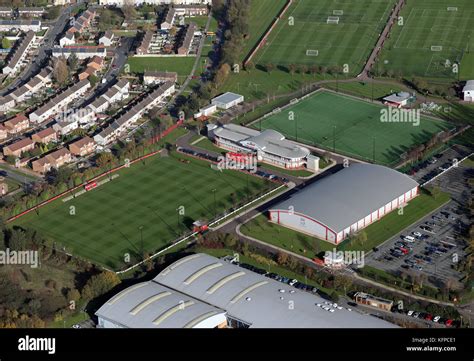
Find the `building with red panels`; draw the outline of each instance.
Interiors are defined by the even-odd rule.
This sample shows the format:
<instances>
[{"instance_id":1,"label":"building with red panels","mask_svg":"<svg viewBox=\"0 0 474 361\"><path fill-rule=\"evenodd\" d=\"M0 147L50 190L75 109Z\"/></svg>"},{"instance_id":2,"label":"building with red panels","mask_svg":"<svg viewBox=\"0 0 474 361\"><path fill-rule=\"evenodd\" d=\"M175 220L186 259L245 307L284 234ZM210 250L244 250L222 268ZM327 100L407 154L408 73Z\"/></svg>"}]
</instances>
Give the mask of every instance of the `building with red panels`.
<instances>
[{"instance_id":1,"label":"building with red panels","mask_svg":"<svg viewBox=\"0 0 474 361\"><path fill-rule=\"evenodd\" d=\"M370 164L354 164L342 170L319 181L314 182L275 206L269 210L269 217L270 221L306 234L337 244L341 243L349 234L357 232L375 222L387 214L398 209L417 196L419 184L408 176L383 166Z\"/></svg>"}]
</instances>

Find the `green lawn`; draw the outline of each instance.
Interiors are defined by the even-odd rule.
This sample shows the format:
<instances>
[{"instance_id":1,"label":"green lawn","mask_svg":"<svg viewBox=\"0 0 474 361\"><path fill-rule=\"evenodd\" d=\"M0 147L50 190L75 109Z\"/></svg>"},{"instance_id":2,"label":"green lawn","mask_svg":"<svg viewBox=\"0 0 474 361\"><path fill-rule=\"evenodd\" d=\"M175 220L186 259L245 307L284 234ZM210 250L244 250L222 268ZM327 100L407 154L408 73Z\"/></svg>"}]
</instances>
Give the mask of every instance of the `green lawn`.
<instances>
[{"instance_id":1,"label":"green lawn","mask_svg":"<svg viewBox=\"0 0 474 361\"><path fill-rule=\"evenodd\" d=\"M344 93L363 98L370 99L380 99L390 94L401 91L403 88L396 84L384 84L360 82L341 83L339 82L338 84L334 83L328 84L323 85L325 88Z\"/></svg>"},{"instance_id":2,"label":"green lawn","mask_svg":"<svg viewBox=\"0 0 474 361\"><path fill-rule=\"evenodd\" d=\"M390 238L397 233L408 227L423 217L449 201L451 197L446 193L440 193L436 198L427 194L423 193L417 197L408 203L408 204L403 210L403 214L399 214L397 210L391 213L364 229L367 234L367 241L363 244L352 244L348 242L342 243L340 249L361 250L369 250Z\"/></svg>"},{"instance_id":3,"label":"green lawn","mask_svg":"<svg viewBox=\"0 0 474 361\"><path fill-rule=\"evenodd\" d=\"M15 224L24 225L37 229L55 241L68 252L113 269L123 268L125 254L130 254L134 258L139 258L142 252L140 226L143 233L143 251L151 253L161 249L192 227L192 222L198 219L211 219L215 212L220 213L232 207L234 202L241 202L264 190L265 184L263 180L237 172L231 171L218 172L211 169L209 163L189 158L173 152L170 157L162 158L156 156L120 171L117 179L66 203L59 199L39 211L39 216L33 212L15 222ZM75 214L71 215L71 206L75 207ZM178 208L184 213L178 217ZM190 163L183 162L179 159L188 159ZM215 204L213 193L215 188Z\"/></svg>"},{"instance_id":4,"label":"green lawn","mask_svg":"<svg viewBox=\"0 0 474 361\"><path fill-rule=\"evenodd\" d=\"M222 154L223 153L227 152L227 151L218 147L210 140L206 137L203 137L200 141L194 144L194 146L208 151Z\"/></svg>"},{"instance_id":5,"label":"green lawn","mask_svg":"<svg viewBox=\"0 0 474 361\"><path fill-rule=\"evenodd\" d=\"M295 105L265 119L252 125L257 128L278 130L290 139L296 139L301 142L333 150L334 144L336 152L366 160L373 161L375 152L375 162L386 165L391 165L397 162L402 154L411 146L427 141L434 134L448 127L448 123L421 116L418 127L415 123L403 122L381 122L381 114L382 106L340 94L323 91L301 101ZM289 120L289 111L294 113L295 120Z\"/></svg>"},{"instance_id":6,"label":"green lawn","mask_svg":"<svg viewBox=\"0 0 474 361\"><path fill-rule=\"evenodd\" d=\"M249 35L246 40L244 50L242 54L242 60L248 55L267 30L270 26L272 22L285 5L288 0L258 0L256 1L251 1L250 7L249 26Z\"/></svg>"},{"instance_id":7,"label":"green lawn","mask_svg":"<svg viewBox=\"0 0 474 361\"><path fill-rule=\"evenodd\" d=\"M336 247L341 250L362 250L367 251L387 240L402 230L431 212L451 199L447 193L442 193L436 198L426 194L422 194L410 202L403 210L403 215L399 215L397 211L392 212L373 224L364 229L367 234L367 241L362 244L352 244L346 241ZM326 251L332 251L335 247L333 244L298 232L270 222L265 215L260 215L241 227L242 233L293 252L312 258L319 253Z\"/></svg>"},{"instance_id":8,"label":"green lawn","mask_svg":"<svg viewBox=\"0 0 474 361\"><path fill-rule=\"evenodd\" d=\"M335 0L328 0L315 2L314 0L295 0L289 9L286 15L270 35L267 43L257 55L255 62L259 64L272 63L284 66L294 63L299 64L343 67L346 63L349 67L349 74L355 75L359 73L386 23L395 0L380 1L376 0L363 0L342 2ZM328 16L339 16L339 24L327 24ZM334 15L334 11L342 11L343 15ZM290 17L294 19L293 23L289 21Z\"/></svg>"},{"instance_id":9,"label":"green lawn","mask_svg":"<svg viewBox=\"0 0 474 361\"><path fill-rule=\"evenodd\" d=\"M130 66L129 71L132 73L142 73L146 71L162 71L177 72L179 76L180 81L183 81L190 74L196 58L194 57L129 57L127 63Z\"/></svg>"},{"instance_id":10,"label":"green lawn","mask_svg":"<svg viewBox=\"0 0 474 361\"><path fill-rule=\"evenodd\" d=\"M474 14L474 2L470 0L459 0L446 2L437 0L424 0L422 1L407 1L401 12L404 22L403 26L395 25L390 36L383 49L377 66L380 71L400 72L410 79L414 76L457 79L458 74L453 72L449 63L461 62L464 52L467 48L472 49L474 45L474 30L472 26L472 21ZM465 60L461 64L461 74L472 76L474 72L471 61ZM456 7L458 11L448 11L447 7ZM445 60L449 60L448 67ZM443 48L431 48L438 46Z\"/></svg>"},{"instance_id":11,"label":"green lawn","mask_svg":"<svg viewBox=\"0 0 474 361\"><path fill-rule=\"evenodd\" d=\"M470 52L471 53L464 53L464 55L461 62L460 69L460 79L463 80L469 80L474 79L474 53Z\"/></svg>"}]
</instances>

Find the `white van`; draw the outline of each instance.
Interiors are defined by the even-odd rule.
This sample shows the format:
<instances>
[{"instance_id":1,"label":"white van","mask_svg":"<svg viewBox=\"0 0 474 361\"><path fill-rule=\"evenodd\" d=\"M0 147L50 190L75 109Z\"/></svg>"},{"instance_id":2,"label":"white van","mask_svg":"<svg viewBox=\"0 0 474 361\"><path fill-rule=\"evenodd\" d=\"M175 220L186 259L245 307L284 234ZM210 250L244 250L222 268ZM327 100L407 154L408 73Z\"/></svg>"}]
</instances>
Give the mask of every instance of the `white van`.
<instances>
[{"instance_id":1,"label":"white van","mask_svg":"<svg viewBox=\"0 0 474 361\"><path fill-rule=\"evenodd\" d=\"M402 239L404 239L404 241L411 243L413 243L415 240L415 238L411 236L406 236Z\"/></svg>"}]
</instances>

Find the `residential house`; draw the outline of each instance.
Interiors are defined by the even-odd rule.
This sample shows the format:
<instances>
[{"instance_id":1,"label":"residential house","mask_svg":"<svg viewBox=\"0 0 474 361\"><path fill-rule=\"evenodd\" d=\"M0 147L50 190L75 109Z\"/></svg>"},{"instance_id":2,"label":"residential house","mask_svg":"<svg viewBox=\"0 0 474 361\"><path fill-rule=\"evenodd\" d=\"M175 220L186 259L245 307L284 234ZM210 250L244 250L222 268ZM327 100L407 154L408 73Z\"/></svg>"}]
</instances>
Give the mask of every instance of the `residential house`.
<instances>
[{"instance_id":1,"label":"residential house","mask_svg":"<svg viewBox=\"0 0 474 361\"><path fill-rule=\"evenodd\" d=\"M153 32L151 31L147 31L144 35L140 44L136 51L137 54L139 55L143 55L148 54L149 49L153 36Z\"/></svg>"},{"instance_id":2,"label":"residential house","mask_svg":"<svg viewBox=\"0 0 474 361\"><path fill-rule=\"evenodd\" d=\"M59 40L59 43L61 47L65 47L66 46L75 44L75 36L73 32L66 32L64 36Z\"/></svg>"},{"instance_id":3,"label":"residential house","mask_svg":"<svg viewBox=\"0 0 474 361\"><path fill-rule=\"evenodd\" d=\"M73 158L71 153L65 148L60 149L55 151L39 159L32 162L33 171L40 173L44 173L48 172L52 168L58 168L68 163L72 162Z\"/></svg>"},{"instance_id":4,"label":"residential house","mask_svg":"<svg viewBox=\"0 0 474 361\"><path fill-rule=\"evenodd\" d=\"M31 139L37 143L42 143L46 144L50 142L54 142L58 140L58 137L56 132L53 128L49 127L48 127L36 133L31 136Z\"/></svg>"},{"instance_id":5,"label":"residential house","mask_svg":"<svg viewBox=\"0 0 474 361\"><path fill-rule=\"evenodd\" d=\"M0 100L0 111L3 112L7 112L11 110L16 104L15 100L11 94L1 97Z\"/></svg>"},{"instance_id":6,"label":"residential house","mask_svg":"<svg viewBox=\"0 0 474 361\"><path fill-rule=\"evenodd\" d=\"M177 53L180 55L188 55L191 49L192 42L194 37L194 34L197 28L197 27L195 23L190 23L186 31L182 44L178 49Z\"/></svg>"},{"instance_id":7,"label":"residential house","mask_svg":"<svg viewBox=\"0 0 474 361\"><path fill-rule=\"evenodd\" d=\"M0 20L0 31L2 32L16 30L20 30L24 32L32 31L35 32L39 32L41 29L41 21L39 20L12 20L8 19L10 20Z\"/></svg>"},{"instance_id":8,"label":"residential house","mask_svg":"<svg viewBox=\"0 0 474 361\"><path fill-rule=\"evenodd\" d=\"M164 30L170 30L173 26L176 16L176 10L171 6L170 6L166 9L163 20L160 26L161 29Z\"/></svg>"},{"instance_id":9,"label":"residential house","mask_svg":"<svg viewBox=\"0 0 474 361\"><path fill-rule=\"evenodd\" d=\"M29 138L24 138L11 144L7 145L3 147L3 152L4 156L9 156L20 157L22 153L30 150L34 149L35 143L34 141Z\"/></svg>"},{"instance_id":10,"label":"residential house","mask_svg":"<svg viewBox=\"0 0 474 361\"><path fill-rule=\"evenodd\" d=\"M66 90L57 95L42 106L37 109L29 114L30 121L36 123L40 123L46 120L59 112L64 109L72 102L86 93L91 86L90 82L87 80L82 80L66 89Z\"/></svg>"},{"instance_id":11,"label":"residential house","mask_svg":"<svg viewBox=\"0 0 474 361\"><path fill-rule=\"evenodd\" d=\"M109 30L105 32L104 35L99 38L99 44L101 44L107 47L112 46L115 38L115 37L114 33L111 31Z\"/></svg>"},{"instance_id":12,"label":"residential house","mask_svg":"<svg viewBox=\"0 0 474 361\"><path fill-rule=\"evenodd\" d=\"M8 129L2 124L0 124L0 140L3 140L7 138L8 136Z\"/></svg>"},{"instance_id":13,"label":"residential house","mask_svg":"<svg viewBox=\"0 0 474 361\"><path fill-rule=\"evenodd\" d=\"M20 40L20 44L14 49L5 66L2 70L3 74L7 74L11 76L16 74L20 70L22 63L25 59L27 55L29 50L35 41L36 37L35 33L32 31L28 31L24 37Z\"/></svg>"},{"instance_id":14,"label":"residential house","mask_svg":"<svg viewBox=\"0 0 474 361\"><path fill-rule=\"evenodd\" d=\"M91 138L87 136L69 145L69 151L74 155L82 157L87 155L95 151L96 145L95 141Z\"/></svg>"},{"instance_id":15,"label":"residential house","mask_svg":"<svg viewBox=\"0 0 474 361\"><path fill-rule=\"evenodd\" d=\"M174 83L178 82L178 74L175 72L167 72L149 71L145 71L143 76L143 80L145 85L151 85L162 82L166 82L170 81Z\"/></svg>"},{"instance_id":16,"label":"residential house","mask_svg":"<svg viewBox=\"0 0 474 361\"><path fill-rule=\"evenodd\" d=\"M66 47L54 47L52 50L52 57L63 57L63 56L67 59L71 54L75 54L79 60L83 60L94 56L105 57L106 55L106 48L102 46L70 46Z\"/></svg>"},{"instance_id":17,"label":"residential house","mask_svg":"<svg viewBox=\"0 0 474 361\"><path fill-rule=\"evenodd\" d=\"M7 129L8 133L12 134L16 134L21 133L25 130L29 128L30 124L28 118L23 114L19 114L14 117L4 122L3 124Z\"/></svg>"}]
</instances>

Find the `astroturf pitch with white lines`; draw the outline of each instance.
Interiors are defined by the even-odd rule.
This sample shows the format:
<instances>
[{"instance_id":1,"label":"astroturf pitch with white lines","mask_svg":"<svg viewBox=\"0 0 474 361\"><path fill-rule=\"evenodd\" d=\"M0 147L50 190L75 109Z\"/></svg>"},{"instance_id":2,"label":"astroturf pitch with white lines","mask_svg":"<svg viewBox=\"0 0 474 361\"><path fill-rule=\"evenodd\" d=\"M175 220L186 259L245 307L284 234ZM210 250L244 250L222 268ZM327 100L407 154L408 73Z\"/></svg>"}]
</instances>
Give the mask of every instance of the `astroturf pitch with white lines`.
<instances>
[{"instance_id":1,"label":"astroturf pitch with white lines","mask_svg":"<svg viewBox=\"0 0 474 361\"><path fill-rule=\"evenodd\" d=\"M214 204L218 214L231 208L236 201L245 202L248 193L254 195L268 187L261 179L235 171L218 171L211 169L210 163L173 153L169 158L151 157L143 165L141 162L119 172L119 177L95 189L67 202L58 200L40 209L38 216L34 211L14 223L34 228L56 243L58 250L65 246L65 251L115 270L126 266L124 258L128 253L132 256L130 264L142 255L142 234L143 236L143 252L152 253L166 246L183 232L192 228L192 222L198 219L211 219L214 215ZM178 208L184 212L178 218ZM180 159L189 159L190 163L180 161Z\"/></svg>"},{"instance_id":2,"label":"astroturf pitch with white lines","mask_svg":"<svg viewBox=\"0 0 474 361\"><path fill-rule=\"evenodd\" d=\"M454 68L456 63L460 63L460 78L474 78L474 69L472 60L474 44L474 0L408 0L401 13L400 23L395 24L390 39L386 42L377 66L380 71L391 71L395 73L399 72L406 76L418 76L434 78L447 78L458 79L458 74Z\"/></svg>"},{"instance_id":3,"label":"astroturf pitch with white lines","mask_svg":"<svg viewBox=\"0 0 474 361\"><path fill-rule=\"evenodd\" d=\"M360 72L386 23L391 10L395 4L395 0L355 0L351 1L323 0L295 0L293 4L277 26L270 35L268 41L257 54L255 62L262 65L269 63L285 66L291 64L318 65L328 67L334 66L343 67L346 63L349 68L349 74L355 75ZM327 21L330 16L339 17L339 24L328 24Z\"/></svg>"}]
</instances>

